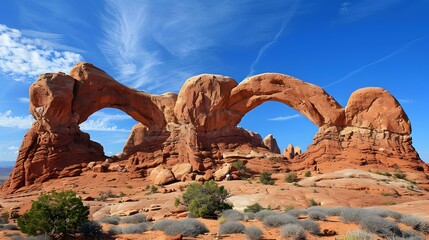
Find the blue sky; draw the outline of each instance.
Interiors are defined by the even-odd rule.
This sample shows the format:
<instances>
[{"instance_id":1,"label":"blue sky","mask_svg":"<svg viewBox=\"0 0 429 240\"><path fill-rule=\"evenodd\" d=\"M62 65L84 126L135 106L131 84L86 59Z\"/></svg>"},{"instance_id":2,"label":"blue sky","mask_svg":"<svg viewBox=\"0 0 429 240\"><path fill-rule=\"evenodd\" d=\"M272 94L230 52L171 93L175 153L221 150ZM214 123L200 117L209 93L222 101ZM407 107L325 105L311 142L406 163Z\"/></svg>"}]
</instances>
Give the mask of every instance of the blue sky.
<instances>
[{"instance_id":1,"label":"blue sky","mask_svg":"<svg viewBox=\"0 0 429 240\"><path fill-rule=\"evenodd\" d=\"M45 72L68 71L78 61L90 62L103 69L125 85L156 94L172 91L177 93L186 78L203 73L212 73L225 75L235 78L238 82L250 75L267 72L277 72L284 73L323 87L344 107L351 93L359 88L371 86L385 88L399 100L412 122L414 145L423 159L429 162L429 129L427 125L429 94L429 0L371 0L349 1L342 0L316 1L305 0L255 1L98 1L59 1L19 0L0 3L0 149L0 161L14 161L22 139L33 120L28 111L28 88L38 75ZM300 114L284 104L269 101L249 112L239 125L265 136L272 132L283 150L290 142L305 149L317 131L317 127ZM136 122L119 110L105 109L96 113L81 125L81 129L90 133L92 139L101 143L108 155L120 152L131 128Z\"/></svg>"}]
</instances>

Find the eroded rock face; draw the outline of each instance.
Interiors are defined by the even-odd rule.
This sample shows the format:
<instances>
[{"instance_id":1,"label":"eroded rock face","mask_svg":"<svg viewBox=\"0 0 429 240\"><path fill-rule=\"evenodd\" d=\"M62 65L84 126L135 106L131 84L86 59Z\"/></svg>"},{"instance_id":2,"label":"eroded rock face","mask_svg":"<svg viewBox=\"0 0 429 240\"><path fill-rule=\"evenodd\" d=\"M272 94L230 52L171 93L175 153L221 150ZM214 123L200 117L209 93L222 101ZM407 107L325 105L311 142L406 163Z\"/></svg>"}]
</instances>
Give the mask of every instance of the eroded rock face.
<instances>
[{"instance_id":1,"label":"eroded rock face","mask_svg":"<svg viewBox=\"0 0 429 240\"><path fill-rule=\"evenodd\" d=\"M263 142L266 147L268 147L269 150L274 153L280 154L280 150L279 148L276 140L272 134L270 134L265 137Z\"/></svg>"},{"instance_id":2,"label":"eroded rock face","mask_svg":"<svg viewBox=\"0 0 429 240\"><path fill-rule=\"evenodd\" d=\"M16 165L9 179L2 187L3 192L12 192L21 187L59 177L79 175L90 161L100 161L105 159L102 147L89 139L89 135L80 131L79 125L95 112L106 107L118 108L140 122L134 126L121 154L117 155L120 160L127 160L129 170L147 177L152 169L162 164L165 168L157 183L175 181L171 168L176 164L185 163L194 171L214 172L233 160L242 159L255 171L283 171L287 169L297 170L328 171L348 166L360 168L374 168L383 167L403 170L419 183L427 183L428 166L422 162L412 145L411 136L411 125L404 111L394 97L388 91L378 88L361 89L352 94L345 109L320 87L283 74L261 74L246 79L239 84L232 78L206 74L193 77L187 80L178 94L168 93L161 95L153 95L129 88L119 83L103 71L88 63L78 63L68 75L62 73L42 75L30 88L30 111L36 121L23 140ZM320 128L313 142L303 154L291 145L284 158L271 152L280 153L274 138L267 140L268 150L260 135L236 126L245 114L266 101L276 101L281 102L298 111Z\"/></svg>"}]
</instances>

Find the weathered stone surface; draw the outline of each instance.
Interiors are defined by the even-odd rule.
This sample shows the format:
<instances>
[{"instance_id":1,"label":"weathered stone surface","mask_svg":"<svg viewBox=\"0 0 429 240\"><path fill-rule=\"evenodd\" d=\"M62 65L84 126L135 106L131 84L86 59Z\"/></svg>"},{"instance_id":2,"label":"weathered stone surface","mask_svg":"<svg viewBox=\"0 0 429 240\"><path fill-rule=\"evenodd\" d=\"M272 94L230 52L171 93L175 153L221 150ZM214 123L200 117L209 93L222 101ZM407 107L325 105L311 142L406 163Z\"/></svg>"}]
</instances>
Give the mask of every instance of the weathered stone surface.
<instances>
[{"instance_id":1,"label":"weathered stone surface","mask_svg":"<svg viewBox=\"0 0 429 240\"><path fill-rule=\"evenodd\" d=\"M158 186L167 184L175 181L175 178L173 174L169 169L162 165L159 165L159 166L153 169L150 174L150 178L152 181L154 185L158 185Z\"/></svg>"},{"instance_id":2,"label":"weathered stone surface","mask_svg":"<svg viewBox=\"0 0 429 240\"><path fill-rule=\"evenodd\" d=\"M295 153L294 148L292 144L290 144L287 146L288 147L284 149L283 154L284 157L290 160L291 158L292 160L295 156Z\"/></svg>"},{"instance_id":3,"label":"weathered stone surface","mask_svg":"<svg viewBox=\"0 0 429 240\"><path fill-rule=\"evenodd\" d=\"M226 175L230 173L232 167L231 164L227 164L229 163L225 164L218 170L214 173L214 178L217 182L218 181L225 179Z\"/></svg>"},{"instance_id":4,"label":"weathered stone surface","mask_svg":"<svg viewBox=\"0 0 429 240\"><path fill-rule=\"evenodd\" d=\"M238 84L234 79L222 76L206 74L193 77L187 80L178 94L168 93L156 96L129 88L119 83L103 71L88 63L78 63L69 74L59 73L41 75L30 88L30 111L36 120L25 136L20 149L15 167L8 180L2 187L3 192L12 192L22 187L60 177L80 175L78 164L84 163L81 168L88 168L87 163L106 159L102 147L97 143L91 141L89 135L80 131L79 125L95 112L106 107L118 108L140 122L134 126L122 152L115 157L115 161L127 160L127 169L147 177L148 171L162 164L166 166L152 179L159 177L158 184L164 184L176 180L170 170L176 164L187 163L204 179L204 172L221 169L223 164L240 159L248 160L247 165L256 173L265 170L274 171L294 170L329 171L348 166L354 168L366 168L377 167L396 168L404 171L419 184L428 184L429 167L422 161L412 145L410 122L400 105L390 93L381 88L367 88L358 90L351 95L346 108L341 107L334 98L319 87L283 74L263 74L250 77ZM282 102L305 116L320 128L306 152L299 154L300 150L291 146L283 155L291 161L285 161L273 155L264 145L260 135L236 126L247 112L267 101ZM280 154L272 140L268 148ZM193 172L182 176L178 180L197 175Z\"/></svg>"},{"instance_id":5,"label":"weathered stone surface","mask_svg":"<svg viewBox=\"0 0 429 240\"><path fill-rule=\"evenodd\" d=\"M192 172L192 165L189 163L181 163L173 166L172 171L173 174L175 178L179 180L184 176Z\"/></svg>"},{"instance_id":6,"label":"weathered stone surface","mask_svg":"<svg viewBox=\"0 0 429 240\"><path fill-rule=\"evenodd\" d=\"M268 134L264 139L263 142L266 147L268 147L269 150L274 153L280 154L280 150L279 148L276 140L272 134Z\"/></svg>"}]
</instances>

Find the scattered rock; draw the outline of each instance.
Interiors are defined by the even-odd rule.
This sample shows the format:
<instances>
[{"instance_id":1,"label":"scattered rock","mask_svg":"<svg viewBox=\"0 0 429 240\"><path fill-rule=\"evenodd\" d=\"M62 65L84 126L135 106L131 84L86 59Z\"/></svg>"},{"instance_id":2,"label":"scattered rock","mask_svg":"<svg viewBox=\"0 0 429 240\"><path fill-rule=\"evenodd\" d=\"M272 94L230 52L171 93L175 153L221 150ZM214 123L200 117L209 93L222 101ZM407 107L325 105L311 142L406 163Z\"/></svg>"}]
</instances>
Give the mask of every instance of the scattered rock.
<instances>
[{"instance_id":1,"label":"scattered rock","mask_svg":"<svg viewBox=\"0 0 429 240\"><path fill-rule=\"evenodd\" d=\"M221 168L214 173L214 178L216 181L220 181L224 179L225 179L226 175L230 173L232 166L231 164L227 163L225 163Z\"/></svg>"},{"instance_id":2,"label":"scattered rock","mask_svg":"<svg viewBox=\"0 0 429 240\"><path fill-rule=\"evenodd\" d=\"M180 180L184 176L192 172L192 165L189 163L181 163L173 166L172 171L173 174L175 178L176 179Z\"/></svg>"}]
</instances>

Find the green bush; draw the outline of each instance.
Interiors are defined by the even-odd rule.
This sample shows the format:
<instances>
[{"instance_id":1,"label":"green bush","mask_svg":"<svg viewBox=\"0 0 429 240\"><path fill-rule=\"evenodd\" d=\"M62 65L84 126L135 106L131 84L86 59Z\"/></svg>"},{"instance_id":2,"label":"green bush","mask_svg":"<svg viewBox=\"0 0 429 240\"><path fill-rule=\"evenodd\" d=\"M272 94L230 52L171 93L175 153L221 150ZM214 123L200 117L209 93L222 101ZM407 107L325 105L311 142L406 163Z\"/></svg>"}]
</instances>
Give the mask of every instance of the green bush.
<instances>
[{"instance_id":1,"label":"green bush","mask_svg":"<svg viewBox=\"0 0 429 240\"><path fill-rule=\"evenodd\" d=\"M298 182L299 180L296 173L294 172L289 173L287 176L286 174L285 180L286 182L291 183ZM310 174L311 176L311 173Z\"/></svg>"},{"instance_id":2,"label":"green bush","mask_svg":"<svg viewBox=\"0 0 429 240\"><path fill-rule=\"evenodd\" d=\"M34 201L30 210L18 219L18 225L22 232L30 235L43 234L48 235L55 239L59 239L68 234L74 234L80 231L81 226L88 221L89 207L83 205L81 198L76 196L76 193L70 190L59 192L53 191L50 193L40 195L37 201Z\"/></svg>"},{"instance_id":3,"label":"green bush","mask_svg":"<svg viewBox=\"0 0 429 240\"><path fill-rule=\"evenodd\" d=\"M311 177L312 175L310 171L306 171L308 172L305 172L304 176L305 174L305 177Z\"/></svg>"},{"instance_id":4,"label":"green bush","mask_svg":"<svg viewBox=\"0 0 429 240\"><path fill-rule=\"evenodd\" d=\"M232 167L233 167L240 173L240 177L242 177L246 178L250 176L251 176L251 170L247 168L242 160L238 160L232 163Z\"/></svg>"},{"instance_id":5,"label":"green bush","mask_svg":"<svg viewBox=\"0 0 429 240\"><path fill-rule=\"evenodd\" d=\"M260 176L260 181L262 184L269 185L273 185L275 183L274 178L273 180L271 176L272 174L268 172L262 172L262 174Z\"/></svg>"},{"instance_id":6,"label":"green bush","mask_svg":"<svg viewBox=\"0 0 429 240\"><path fill-rule=\"evenodd\" d=\"M257 203L254 204L250 205L245 208L244 211L245 212L251 212L256 213L260 211L266 209L259 204Z\"/></svg>"},{"instance_id":7,"label":"green bush","mask_svg":"<svg viewBox=\"0 0 429 240\"><path fill-rule=\"evenodd\" d=\"M227 209L232 209L232 204L228 203L226 199L231 195L223 186L219 186L215 181L211 180L212 181L207 181L202 185L198 183L191 183L183 194L181 199L176 199L176 204L179 203L185 205L193 216L198 217L215 217L221 211Z\"/></svg>"}]
</instances>

